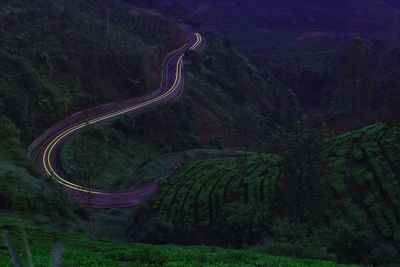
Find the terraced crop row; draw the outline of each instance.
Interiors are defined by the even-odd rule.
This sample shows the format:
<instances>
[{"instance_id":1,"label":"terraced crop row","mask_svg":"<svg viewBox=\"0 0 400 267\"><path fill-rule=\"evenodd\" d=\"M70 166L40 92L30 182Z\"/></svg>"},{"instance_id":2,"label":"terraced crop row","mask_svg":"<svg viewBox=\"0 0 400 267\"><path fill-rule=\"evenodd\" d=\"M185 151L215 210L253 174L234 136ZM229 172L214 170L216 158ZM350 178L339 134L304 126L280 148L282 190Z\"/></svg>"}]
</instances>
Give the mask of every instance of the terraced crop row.
<instances>
[{"instance_id":1,"label":"terraced crop row","mask_svg":"<svg viewBox=\"0 0 400 267\"><path fill-rule=\"evenodd\" d=\"M337 175L332 183L334 189L341 198L345 208L348 214L358 214L352 218L365 218L367 222L371 225L375 233L385 240L400 241L400 190L399 167L400 159L398 145L395 140L399 137L398 129L379 123L361 129L352 133L348 133L338 137L333 140L330 149L326 154L331 165L337 170Z\"/></svg>"},{"instance_id":2,"label":"terraced crop row","mask_svg":"<svg viewBox=\"0 0 400 267\"><path fill-rule=\"evenodd\" d=\"M245 203L268 208L270 197L274 189L278 175L277 166L279 157L271 155L264 155L260 156L249 156L245 164L239 163L240 159L234 158L228 158L209 161L199 161L191 164L186 170L172 178L165 186L161 187L159 192L153 200L154 205L158 208L159 213L165 216L169 219L173 219L177 217L184 218L186 222L204 226L212 225L214 219L221 214L226 203L231 202L241 201Z\"/></svg>"}]
</instances>

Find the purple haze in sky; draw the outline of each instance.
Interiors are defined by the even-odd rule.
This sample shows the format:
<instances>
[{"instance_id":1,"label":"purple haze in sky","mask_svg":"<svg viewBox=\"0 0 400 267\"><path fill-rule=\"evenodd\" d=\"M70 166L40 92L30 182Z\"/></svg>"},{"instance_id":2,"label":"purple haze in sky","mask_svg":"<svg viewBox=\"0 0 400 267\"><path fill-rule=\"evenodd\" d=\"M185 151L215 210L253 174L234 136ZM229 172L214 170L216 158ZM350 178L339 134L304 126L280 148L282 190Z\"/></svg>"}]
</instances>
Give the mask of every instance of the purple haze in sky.
<instances>
[{"instance_id":1,"label":"purple haze in sky","mask_svg":"<svg viewBox=\"0 0 400 267\"><path fill-rule=\"evenodd\" d=\"M168 9L171 13L171 6L177 12L178 9L183 9L193 16L209 24L218 24L257 27L275 29L320 29L333 31L366 32L397 32L400 25L400 1L396 0L376 0L372 1L358 0L251 0L244 1L242 0L125 0L132 2L152 7L159 10Z\"/></svg>"}]
</instances>

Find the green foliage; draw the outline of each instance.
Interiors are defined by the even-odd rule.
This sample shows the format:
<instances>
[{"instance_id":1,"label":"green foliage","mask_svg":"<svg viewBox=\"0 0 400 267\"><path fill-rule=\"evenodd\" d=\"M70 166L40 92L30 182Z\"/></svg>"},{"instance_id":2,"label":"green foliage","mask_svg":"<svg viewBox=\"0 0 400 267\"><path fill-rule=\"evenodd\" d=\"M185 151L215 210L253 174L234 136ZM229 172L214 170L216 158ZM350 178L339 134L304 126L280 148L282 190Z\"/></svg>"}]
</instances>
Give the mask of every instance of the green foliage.
<instances>
[{"instance_id":1,"label":"green foliage","mask_svg":"<svg viewBox=\"0 0 400 267\"><path fill-rule=\"evenodd\" d=\"M82 211L73 208L67 196L45 182L34 177L26 171L32 167L27 161L23 147L54 123L67 115L89 106L145 94L159 85L160 56L177 45L175 23L158 15L129 7L119 1L1 1L0 24L5 26L0 29L0 201L2 210L28 215L43 213L60 221ZM291 180L290 174L316 174L302 165L298 158L303 147L309 153L308 147L301 146L294 149L289 159L293 172L284 173L278 167L281 157L271 155L251 156L245 158L195 162L163 185L149 205L138 210L131 227L143 229L141 239L159 242L229 243L235 246L263 243L274 253L288 253L292 236L287 234L291 215L283 209L276 219L272 212L277 200L274 196L279 186ZM108 156L113 155L106 165L106 179L125 179L161 150L174 151L197 147L223 147L232 143L237 134L247 135L239 128L249 117L234 116L237 103L260 103L264 110L281 112L280 102L290 102L290 98L271 87L283 88L281 84L266 73L261 74L231 47L210 33L208 37L208 45L201 58L195 52L188 56L187 95L179 101L149 112L133 121L126 119L115 123L112 128L96 130L94 139ZM344 261L361 261L362 255L370 254L369 262L382 261L382 254L396 260L399 246L399 149L393 145L398 133L385 126L378 124L331 140L321 153L337 174L329 178L329 193L338 197L324 207L325 201L310 202L316 209L308 215L319 219L305 220L299 225L299 255L319 258L335 256ZM80 254L81 250L67 251L67 266L88 265L94 262L108 266L130 264L192 264L193 254L181 262L182 249L145 253L143 248L135 252L109 251L109 247ZM364 50L356 43L345 60L347 65L343 74L343 101L347 104L373 83L368 79L360 81L360 77L370 72L365 67ZM199 264L210 265L226 257L207 251L194 257ZM242 264L250 259L242 253L227 253L227 264ZM65 151L73 153L78 146L92 146L84 136L73 141ZM48 263L47 254L34 255L37 264ZM293 264L293 260L277 258L278 264L282 266ZM106 25L107 9L110 14L111 32L107 34ZM63 158L64 167L73 166L70 155ZM364 98L352 105L357 108L368 101ZM255 112L256 124L266 119ZM307 166L313 166L309 159L316 155L313 150L307 159ZM258 265L277 262L271 257ZM320 262L307 262L311 265L324 266ZM34 236L46 246L51 243ZM321 184L316 183L317 188L326 190ZM355 145L349 147L349 138ZM289 202L281 201L281 207ZM171 258L170 253L179 258ZM135 140L126 136L135 136Z\"/></svg>"},{"instance_id":2,"label":"green foliage","mask_svg":"<svg viewBox=\"0 0 400 267\"><path fill-rule=\"evenodd\" d=\"M391 82L388 86L390 88L387 88L385 97L388 108L391 111L393 118L396 122L400 122L400 108L398 104L400 100L400 92L399 88L400 86L400 82L398 81L393 81L395 82Z\"/></svg>"},{"instance_id":3,"label":"green foliage","mask_svg":"<svg viewBox=\"0 0 400 267\"><path fill-rule=\"evenodd\" d=\"M144 210L139 210L138 215L148 212L159 212L151 226L146 223L142 238L154 242L164 242L169 239L164 236L158 240L156 233L166 233L171 232L170 239L178 241L189 242L198 228L207 229L204 237L211 234L215 238L222 238L227 243L237 245L245 242L254 243L261 237L257 235L263 232L262 228L266 218L266 208L271 197L270 192L274 191L275 184L258 175L263 174L273 174L276 170L279 157L271 155L264 155L256 156L252 155L248 157L246 166L252 171L243 171L242 164L238 164L238 158L229 158L210 161L203 161L195 162L186 167L184 171L167 182L161 187L160 191ZM160 231L156 229L157 222L168 222L167 229ZM248 220L250 215L255 220Z\"/></svg>"},{"instance_id":4,"label":"green foliage","mask_svg":"<svg viewBox=\"0 0 400 267\"><path fill-rule=\"evenodd\" d=\"M8 118L0 114L0 160L4 160L11 161L15 163L18 163L22 165L29 166L30 164L25 151L24 150L20 138L21 135L20 132L14 123Z\"/></svg>"},{"instance_id":5,"label":"green foliage","mask_svg":"<svg viewBox=\"0 0 400 267\"><path fill-rule=\"evenodd\" d=\"M90 125L87 125L82 135L85 137L85 141L83 146L76 146L76 148L68 157L69 169L68 167L70 177L74 177L73 180L78 181L82 185L91 189L93 188L93 182L97 180L100 175L101 177L104 167L108 160L107 156L101 148L99 142L103 136L101 131L95 130L90 131L91 129Z\"/></svg>"},{"instance_id":6,"label":"green foliage","mask_svg":"<svg viewBox=\"0 0 400 267\"><path fill-rule=\"evenodd\" d=\"M143 141L146 142L156 144L160 147L170 147L171 150L176 151L198 147L200 144L193 131L193 124L195 120L195 116L193 108L194 104L191 99L186 98L184 102L173 103L151 111L147 112L136 119L136 125L134 132L136 136L144 136Z\"/></svg>"},{"instance_id":7,"label":"green foliage","mask_svg":"<svg viewBox=\"0 0 400 267\"><path fill-rule=\"evenodd\" d=\"M240 145L247 151L249 149L253 150L261 146L261 140L263 140L264 132L265 130L264 119L257 110L253 106L247 103L238 108L234 114L234 117L236 121L235 126L235 131L240 141Z\"/></svg>"},{"instance_id":8,"label":"green foliage","mask_svg":"<svg viewBox=\"0 0 400 267\"><path fill-rule=\"evenodd\" d=\"M60 188L54 186L39 178L37 173L31 161L28 157L21 140L22 135L16 125L7 117L0 115L0 208L2 215L1 217L7 218L7 214L12 214L12 218L21 218L25 217L30 221L40 221L44 224L60 223L66 226L77 220L76 212L77 214L81 208L72 206L70 199Z\"/></svg>"},{"instance_id":9,"label":"green foliage","mask_svg":"<svg viewBox=\"0 0 400 267\"><path fill-rule=\"evenodd\" d=\"M279 215L286 214L290 214L294 222L298 220L318 220L324 209L329 208L332 196L329 193L329 179L332 175L333 171L328 165L321 152L328 141L328 136L324 131L312 129L302 122L298 122L292 130L279 129L275 136L270 139L270 146L274 151L283 156L280 166L280 172L281 178L275 196L274 205L273 209Z\"/></svg>"},{"instance_id":10,"label":"green foliage","mask_svg":"<svg viewBox=\"0 0 400 267\"><path fill-rule=\"evenodd\" d=\"M237 114L235 106L236 96L227 88L233 84L241 83L241 91L257 87L261 91L251 92L261 96L264 87L268 91L266 84L258 75L257 70L236 52L232 50L226 51L217 38L211 36L205 51L201 53L201 58L212 58L216 65L223 65L227 68L232 68L231 61L245 68L246 76L245 80L238 77L236 72L229 70L217 77L218 82L211 77L215 71L215 67L201 60L198 54L194 53L188 55L188 63L185 68L188 73L185 78L185 94L177 101L151 110L137 116L134 120L126 118L117 121L110 127L99 127L102 137L97 140L102 150L109 155L110 160L105 165L104 175L96 186L103 189L120 190L151 180L165 176L166 168L161 162L162 170L155 172L143 171L141 167L154 157L166 152L176 152L196 148L221 148L234 145L244 147L246 142L238 142L240 129L243 119ZM265 120L258 107L253 107L254 99L249 99L248 114L246 121L249 143L251 149L263 142L262 126ZM71 163L69 154L73 154L75 149L85 145L85 138L78 137L72 142L68 143L62 153L62 164L68 175L72 174L70 169ZM143 172L154 173L154 175L143 174ZM239 91L239 87L234 90ZM221 52L224 56L220 56Z\"/></svg>"},{"instance_id":11,"label":"green foliage","mask_svg":"<svg viewBox=\"0 0 400 267\"><path fill-rule=\"evenodd\" d=\"M161 246L138 244L119 244L103 241L95 241L93 248L89 248L87 238L81 235L62 232L48 232L28 227L27 234L35 266L47 266L50 260L50 253L55 243L62 243L65 250L62 259L62 266L179 266L255 266L290 267L294 266L303 267L307 266L324 267L358 267L355 265L345 265L337 264L333 262L301 259L295 259L284 257L270 256L250 250L242 250L224 249L213 247L187 247L168 245ZM4 226L10 230L11 238L15 245L15 251L23 251L23 242L20 235L16 234L15 227L7 225ZM0 250L0 266L11 266L11 259L6 250Z\"/></svg>"},{"instance_id":12,"label":"green foliage","mask_svg":"<svg viewBox=\"0 0 400 267\"><path fill-rule=\"evenodd\" d=\"M394 238L399 218L398 194L400 187L399 181L396 177L399 169L397 168L398 154L394 157L397 150L395 143L397 136L397 129L381 124L376 124L361 129L352 135L347 135L335 138L333 142L335 149L347 149L348 153L342 156L348 157L345 164L338 164L337 158L331 158L331 164L338 166L337 171L350 191L351 196L357 205L363 209L367 216L371 216L373 221L381 234L388 237ZM337 193L345 194L346 188L336 188Z\"/></svg>"},{"instance_id":13,"label":"green foliage","mask_svg":"<svg viewBox=\"0 0 400 267\"><path fill-rule=\"evenodd\" d=\"M78 221L77 213L84 218L85 216L80 207L72 204L70 198L62 189L52 185L44 180L37 178L29 174L26 169L17 166L9 163L0 162L0 209L4 215L12 213L14 218L25 218L30 222L40 221L44 224L50 224L59 223L66 227L72 227L74 222ZM2 217L1 222L8 216Z\"/></svg>"},{"instance_id":14,"label":"green foliage","mask_svg":"<svg viewBox=\"0 0 400 267\"><path fill-rule=\"evenodd\" d=\"M125 190L130 187L160 178L168 174L168 166L163 166L164 162L160 159L150 160L157 155L158 151L153 145L142 143L132 138L135 126L135 122L130 116L114 122L110 127L106 127L90 128L79 136L68 142L62 151L61 156L62 165L68 177L73 181L79 184L86 183L79 175L80 169L85 168L76 158L87 158L82 156L82 152L87 151L96 151L87 154L88 158L94 158L101 166L99 173L92 182L93 188L105 190ZM97 152L101 157L96 157ZM94 146L94 149L89 148ZM159 170L153 169L158 168Z\"/></svg>"},{"instance_id":15,"label":"green foliage","mask_svg":"<svg viewBox=\"0 0 400 267\"><path fill-rule=\"evenodd\" d=\"M9 117L24 133L22 139L25 144L31 141L54 123L66 116L90 106L140 95L157 87L159 82L159 55L165 46L179 46L173 38L177 31L177 26L172 21L155 14L135 9L119 1L99 2L58 0L60 1L31 1L27 3L2 1L3 8L0 14L0 24L4 25L0 33L0 70L2 74L0 78L0 113ZM106 18L106 10L108 10L111 18L111 31L109 35L105 32ZM131 83L135 79L139 83Z\"/></svg>"},{"instance_id":16,"label":"green foliage","mask_svg":"<svg viewBox=\"0 0 400 267\"><path fill-rule=\"evenodd\" d=\"M324 135L319 135L306 128L295 132L281 132L284 143L274 142L275 150L283 151L282 156L270 155L249 155L246 164L242 164L243 157L193 162L163 184L157 194L145 205L136 210L130 225L130 232L133 239L159 243L174 242L185 244L229 244L233 246L258 245L264 250L276 254L284 254L293 253L293 204L299 194L295 189L296 177L302 176L303 195L300 199L296 254L305 257L336 259L341 261L374 263L379 256L365 258L365 255L381 255L387 250L393 261L399 260L396 257L399 248L398 237L398 200L400 184L397 177L400 169L398 148L395 141L399 134L397 128L379 123L358 130L352 133L328 138Z\"/></svg>"},{"instance_id":17,"label":"green foliage","mask_svg":"<svg viewBox=\"0 0 400 267\"><path fill-rule=\"evenodd\" d=\"M379 87L379 80L383 78L379 76L386 77L382 74L378 75L376 73L376 67L369 58L368 53L370 53L369 49L361 38L356 38L351 46L345 49L340 57L339 64L339 68L340 77L337 90L338 98L336 101L340 107L349 110L353 114L357 114L363 110L369 109L371 105L376 105L376 101L372 100L372 96L375 89ZM356 118L353 118L351 124L350 129L353 129L357 127Z\"/></svg>"}]
</instances>

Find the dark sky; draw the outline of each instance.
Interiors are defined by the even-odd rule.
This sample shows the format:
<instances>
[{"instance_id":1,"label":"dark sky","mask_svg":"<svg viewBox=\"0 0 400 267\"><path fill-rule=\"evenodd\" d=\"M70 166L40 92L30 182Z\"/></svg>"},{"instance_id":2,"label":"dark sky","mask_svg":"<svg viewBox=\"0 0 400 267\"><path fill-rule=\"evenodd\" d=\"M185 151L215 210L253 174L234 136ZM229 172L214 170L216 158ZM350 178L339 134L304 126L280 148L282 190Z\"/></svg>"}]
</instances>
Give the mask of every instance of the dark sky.
<instances>
[{"instance_id":1,"label":"dark sky","mask_svg":"<svg viewBox=\"0 0 400 267\"><path fill-rule=\"evenodd\" d=\"M209 25L218 26L225 25L250 27L255 28L309 30L324 30L342 32L351 32L374 33L379 32L394 33L399 32L400 26L400 0L246 0L128 0L124 0L130 2L139 3L143 6L151 7L157 10L163 10L168 9L168 14L187 14L200 20Z\"/></svg>"}]
</instances>

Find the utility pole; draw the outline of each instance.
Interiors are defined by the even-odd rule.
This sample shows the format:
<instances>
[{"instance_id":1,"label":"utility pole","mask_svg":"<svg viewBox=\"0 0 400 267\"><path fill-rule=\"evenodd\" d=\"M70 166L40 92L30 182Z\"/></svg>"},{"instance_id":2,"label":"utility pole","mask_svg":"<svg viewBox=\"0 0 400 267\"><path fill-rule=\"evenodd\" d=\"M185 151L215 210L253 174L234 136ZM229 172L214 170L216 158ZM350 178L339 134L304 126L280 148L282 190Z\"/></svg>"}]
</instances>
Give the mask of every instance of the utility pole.
<instances>
[{"instance_id":1,"label":"utility pole","mask_svg":"<svg viewBox=\"0 0 400 267\"><path fill-rule=\"evenodd\" d=\"M89 221L89 235L90 247L94 246L93 245L93 228L92 211L91 186L92 188L91 182L91 178L92 172L90 167L90 160L92 160L88 155L89 151L85 156L86 166L87 170L86 175L87 184L88 192L88 201ZM86 112L85 130L89 130L90 128L90 124L88 118L88 114L86 110Z\"/></svg>"},{"instance_id":2,"label":"utility pole","mask_svg":"<svg viewBox=\"0 0 400 267\"><path fill-rule=\"evenodd\" d=\"M107 8L107 36L111 35L110 34L110 12L108 6Z\"/></svg>"},{"instance_id":3,"label":"utility pole","mask_svg":"<svg viewBox=\"0 0 400 267\"><path fill-rule=\"evenodd\" d=\"M99 143L98 138L99 138L90 121L89 113L87 110L84 112L85 118L83 122L84 126L82 130L82 136L77 140L73 140L72 158L70 163L71 167L71 176L85 184L86 192L80 192L83 196L87 207L88 221L88 231L90 248L95 245L94 239L95 233L94 228L95 218L95 214L93 206L95 198L93 197L94 191L93 186L96 178L100 176L107 162L106 155L103 151L102 147Z\"/></svg>"},{"instance_id":4,"label":"utility pole","mask_svg":"<svg viewBox=\"0 0 400 267\"><path fill-rule=\"evenodd\" d=\"M91 178L89 174L88 179L88 196L89 220L89 231L90 243L90 247L93 247L93 225L92 212L91 189L92 185L91 184Z\"/></svg>"}]
</instances>

